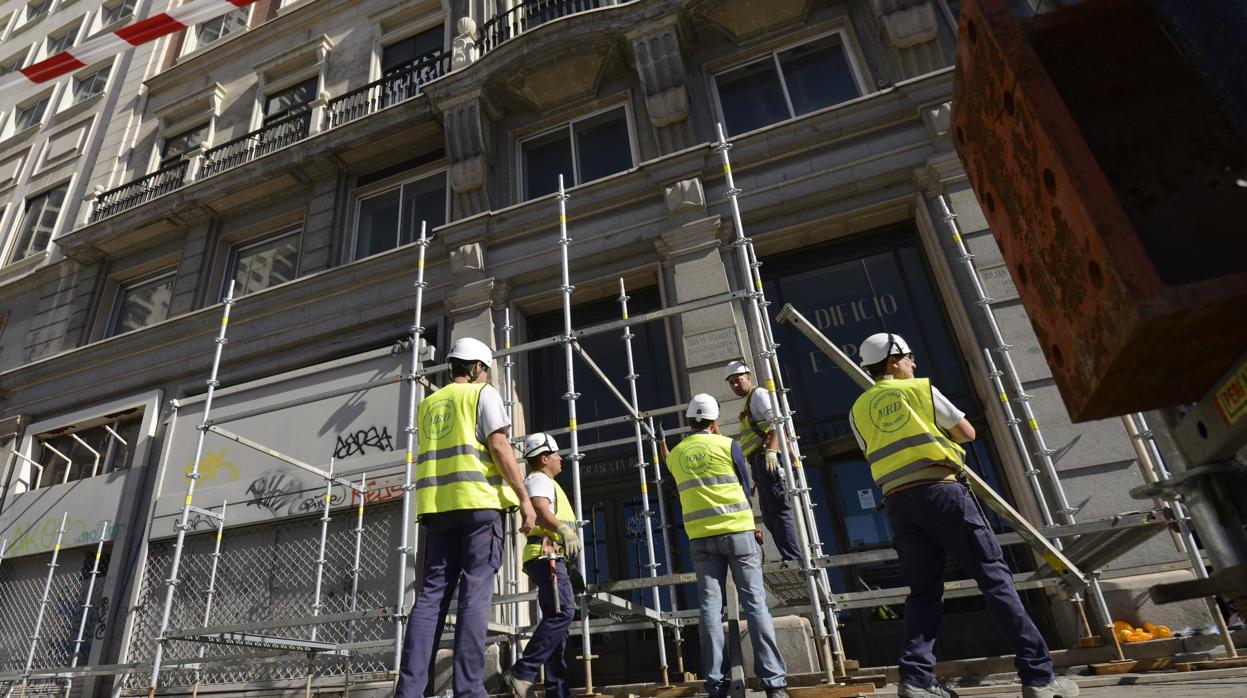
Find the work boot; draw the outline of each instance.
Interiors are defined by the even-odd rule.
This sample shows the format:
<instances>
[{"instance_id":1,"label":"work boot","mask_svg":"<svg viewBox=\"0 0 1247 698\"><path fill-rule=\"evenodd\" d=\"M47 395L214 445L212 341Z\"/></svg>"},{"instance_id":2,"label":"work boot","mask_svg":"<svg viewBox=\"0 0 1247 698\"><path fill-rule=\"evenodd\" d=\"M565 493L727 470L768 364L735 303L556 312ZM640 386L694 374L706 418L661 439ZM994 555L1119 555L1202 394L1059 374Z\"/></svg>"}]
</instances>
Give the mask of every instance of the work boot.
<instances>
[{"instance_id":1,"label":"work boot","mask_svg":"<svg viewBox=\"0 0 1247 698\"><path fill-rule=\"evenodd\" d=\"M1080 695L1080 690L1077 684L1070 679L1062 676L1054 676L1050 682L1043 686L1024 686L1022 692L1023 698L1073 698Z\"/></svg>"},{"instance_id":2,"label":"work boot","mask_svg":"<svg viewBox=\"0 0 1247 698\"><path fill-rule=\"evenodd\" d=\"M898 689L898 698L958 698L957 693L949 689L944 688L937 683L927 687L921 687L905 683L901 683Z\"/></svg>"},{"instance_id":3,"label":"work boot","mask_svg":"<svg viewBox=\"0 0 1247 698\"><path fill-rule=\"evenodd\" d=\"M502 677L504 681L512 690L518 698L530 698L532 686L532 682L524 680L514 676L509 669L503 672Z\"/></svg>"},{"instance_id":4,"label":"work boot","mask_svg":"<svg viewBox=\"0 0 1247 698\"><path fill-rule=\"evenodd\" d=\"M768 688L765 690L766 698L790 698L785 686L777 688Z\"/></svg>"}]
</instances>

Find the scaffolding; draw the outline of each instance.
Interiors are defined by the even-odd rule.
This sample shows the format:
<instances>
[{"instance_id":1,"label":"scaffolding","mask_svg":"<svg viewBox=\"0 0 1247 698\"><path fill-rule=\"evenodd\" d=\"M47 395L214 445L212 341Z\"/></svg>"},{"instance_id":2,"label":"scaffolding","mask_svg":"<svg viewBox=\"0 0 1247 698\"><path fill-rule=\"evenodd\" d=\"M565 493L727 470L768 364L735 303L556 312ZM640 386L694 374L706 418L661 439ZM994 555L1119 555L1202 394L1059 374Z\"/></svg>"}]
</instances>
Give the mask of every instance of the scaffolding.
<instances>
[{"instance_id":1,"label":"scaffolding","mask_svg":"<svg viewBox=\"0 0 1247 698\"><path fill-rule=\"evenodd\" d=\"M395 383L390 378L324 391L215 419L211 413L234 298L232 282L225 296L195 448L179 519L151 663L78 666L78 657L95 579L92 575L71 667L35 669L32 664L42 616L37 620L27 666L16 676L0 675L24 687L33 677L63 678L67 687L74 677L150 673L145 692L152 698L159 689L162 671L174 667L193 671L192 695L198 695L204 668L216 664L257 664L305 656L304 694L312 696L319 658L345 658L344 689L349 694L355 654L392 651L388 674L362 676L361 682L394 678L401 664L409 568L416 562L418 537L412 536L413 470L418 450L416 414L430 377L447 369L446 363L426 367L421 357L427 237L424 223L417 242L414 321L409 330L410 368L397 379L406 385L406 435L399 540L395 553L397 586L393 604L359 610L359 592L365 505L371 491L363 472L355 482L338 475L334 458L323 469L221 427L224 423ZM682 411L682 404L643 410L639 403L632 342L634 326L723 304L741 304L754 359L771 404L788 499L796 517L801 556L797 569L786 563L764 564L765 577L792 588L794 576L801 590L785 594L777 612L809 615L825 685L851 680L837 620L841 611L903 600L906 588L835 593L827 569L896 558L893 550L837 555L825 554L797 441L797 431L782 374L757 254L744 229L729 154L731 146L719 126L717 141L709 146L721 161L734 236L731 246L738 273L738 289L630 317L625 282L619 279L620 318L574 330L566 193L561 176L556 197L563 333L513 346L510 309L504 309L502 348L493 355L502 364L506 408L514 418L514 356L536 350L561 347L566 371L567 427L545 431L550 434L568 433L576 527L583 539L587 523L581 487L581 463L587 451L632 444L640 489L646 574L634 579L591 585L578 599L582 645L586 694L594 693L592 635L652 628L658 637L658 670L662 686L671 685L666 644L668 630L676 649L676 673L683 678L683 629L699 622L697 609L679 610L675 588L695 581L694 575L673 569L671 536L659 456L660 427L654 419ZM218 513L193 506L206 434L212 433L321 478L324 485L312 599L306 616L221 625L211 625L225 527L225 502ZM1106 561L1165 529L1169 519L1154 511L1099 521L1075 523L1053 464L974 270L943 198L938 201L975 283L1024 418L1015 418L988 349L984 354L1044 521L1038 530L982 483L994 508L1002 502L1015 533L1000 536L1002 544L1024 543L1037 549L1048 564L1036 572L1014 575L1019 588L1088 588L1097 610L1110 626L1096 571ZM216 528L203 619L198 626L170 629L191 514L209 516ZM357 499L349 611L325 614L322 593L334 486L343 486ZM509 528L500 594L494 596L502 621L488 623L489 640L508 643L514 658L533 627L520 627L518 604L533 601L536 593L519 591L517 557ZM626 414L578 424L575 362L579 360L604 384ZM583 338L619 331L625 347L628 395L624 395L580 343ZM584 428L631 424L632 437L584 445L579 438ZM357 640L354 624L367 619L393 623L393 638ZM851 374L857 369L815 329L811 339ZM195 656L166 660L166 645L173 640L195 644ZM1019 426L1024 421L1031 429L1043 473L1035 467ZM317 630L329 623L346 623L345 642L322 637ZM949 596L977 593L972 581L946 584ZM1045 476L1061 507L1052 515L1040 477ZM648 590L649 606L616 595ZM207 656L208 646L232 647L235 654ZM1185 517L1173 502L1185 541L1191 539ZM657 492L658 509L650 507L650 478ZM277 630L308 627L304 637ZM584 554L576 561L581 575L588 574ZM654 530L655 517L661 535L662 563ZM776 320L801 316L788 307ZM1203 565L1191 541L1192 565ZM60 539L49 567L55 568ZM1090 574L1079 571L1090 560Z\"/></svg>"}]
</instances>

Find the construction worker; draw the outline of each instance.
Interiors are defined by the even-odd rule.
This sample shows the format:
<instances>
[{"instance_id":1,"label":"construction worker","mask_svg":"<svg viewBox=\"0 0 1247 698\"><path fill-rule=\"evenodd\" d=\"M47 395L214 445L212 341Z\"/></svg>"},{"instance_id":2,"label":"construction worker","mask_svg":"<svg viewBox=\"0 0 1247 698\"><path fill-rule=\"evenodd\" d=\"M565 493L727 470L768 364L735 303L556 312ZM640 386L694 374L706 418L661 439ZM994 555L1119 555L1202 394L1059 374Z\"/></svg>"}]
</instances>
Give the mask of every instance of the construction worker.
<instances>
[{"instance_id":1,"label":"construction worker","mask_svg":"<svg viewBox=\"0 0 1247 698\"><path fill-rule=\"evenodd\" d=\"M725 378L734 394L744 398L744 408L740 414L740 428L738 439L746 460L749 464L764 523L769 530L783 560L798 560L801 556L792 508L787 496L787 488L779 458L779 433L773 428L774 420L769 390L754 386L750 370L742 361L732 361L726 367Z\"/></svg>"},{"instance_id":2,"label":"construction worker","mask_svg":"<svg viewBox=\"0 0 1247 698\"><path fill-rule=\"evenodd\" d=\"M964 450L959 444L971 442L976 433L962 413L926 379L915 378L916 360L902 336L880 332L867 338L859 348L860 363L876 382L858 398L851 409L850 426L881 490L904 577L911 590L905 605L905 642L900 661L900 698L945 698L957 694L937 684L933 649L941 619L944 568L948 554L974 577L996 624L1012 646L1025 698L1070 698L1079 694L1078 686L1067 678L1054 676L1052 659L1044 640L1023 607L997 541L969 487L956 477L964 466Z\"/></svg>"},{"instance_id":3,"label":"construction worker","mask_svg":"<svg viewBox=\"0 0 1247 698\"><path fill-rule=\"evenodd\" d=\"M719 404L711 395L697 394L690 402L685 412L691 431L669 454L666 462L677 486L700 599L699 628L702 672L710 698L723 698L728 692L731 683L724 675L724 635L722 621L725 587L729 569L736 585L752 641L755 672L769 698L787 698L787 667L777 645L772 617L767 606L761 567L761 550L754 536L754 519L746 492L748 484L747 466L739 443L718 433Z\"/></svg>"},{"instance_id":4,"label":"construction worker","mask_svg":"<svg viewBox=\"0 0 1247 698\"><path fill-rule=\"evenodd\" d=\"M415 485L417 515L427 534L422 585L408 620L396 697L401 698L424 697L432 663L452 596L458 591L453 661L453 686L455 696L485 698L484 676L486 626L491 611L494 577L502 562L503 512L520 508L520 531L526 533L533 528L535 514L508 438L509 418L500 394L487 383L492 357L492 350L476 338L457 339L448 355L451 381L421 402L417 413L419 448Z\"/></svg>"},{"instance_id":5,"label":"construction worker","mask_svg":"<svg viewBox=\"0 0 1247 698\"><path fill-rule=\"evenodd\" d=\"M572 503L556 479L563 467L555 438L539 432L526 437L521 450L530 472L524 483L536 513L536 525L529 534L522 556L524 569L536 587L542 618L520 658L503 677L520 698L527 698L541 666L545 667L545 696L552 698L570 698L571 692L565 680L566 667L565 650L569 632L576 610L575 601L567 559L580 555L582 544L574 528L575 514Z\"/></svg>"}]
</instances>

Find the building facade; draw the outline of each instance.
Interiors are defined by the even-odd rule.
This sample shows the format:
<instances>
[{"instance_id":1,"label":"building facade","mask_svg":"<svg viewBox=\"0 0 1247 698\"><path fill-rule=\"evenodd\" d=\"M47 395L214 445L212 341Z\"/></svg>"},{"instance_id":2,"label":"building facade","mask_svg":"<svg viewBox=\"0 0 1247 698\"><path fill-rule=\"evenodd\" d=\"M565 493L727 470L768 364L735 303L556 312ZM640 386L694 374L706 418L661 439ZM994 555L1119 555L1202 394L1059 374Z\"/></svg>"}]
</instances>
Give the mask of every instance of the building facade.
<instances>
[{"instance_id":1,"label":"building facade","mask_svg":"<svg viewBox=\"0 0 1247 698\"><path fill-rule=\"evenodd\" d=\"M30 103L7 115L5 137L33 142L7 182L5 250L48 247L0 268L0 394L8 451L0 511L0 538L10 541L0 572L0 670L21 670L61 517L69 512L55 572L56 616L46 624L37 666L63 666L70 656L87 566L102 531L108 560L81 663L149 662L174 549L224 296L231 286L235 300L210 420L307 463L368 480L367 509L356 604L368 609L394 604L408 404L401 378L414 310L415 240L423 223L431 234L421 324L434 362L461 335L502 344L505 316L517 343L562 335L558 217L554 195L561 174L568 199L573 312L577 327L618 319L619 278L626 284L633 316L742 288L730 243L734 236L719 156L710 147L720 122L730 139L745 231L757 247L771 315L790 302L852 357L858 342L877 330L902 333L916 352L919 369L966 411L980 433L971 461L1034 521L1041 519L1004 419L996 407L981 348L990 344L933 197L945 195L958 216L1074 507L1085 519L1145 508L1126 491L1141 482L1134 451L1119 421L1071 424L948 135L957 3L942 0L544 0L539 3L265 0L136 49L110 69L116 92L76 114L93 123L82 164L48 171L57 126L9 127ZM195 505L218 512L228 501L226 534L212 615L204 623L212 517L191 520L171 628L293 618L310 613L325 484L304 471L210 433L204 439ZM826 553L851 553L890 547L880 496L846 426L856 388L799 333L775 326ZM739 306L725 303L634 327L639 399L643 410L684 403L695 392L731 399L721 368L731 359L752 360L750 329ZM600 446L631 435L630 424L581 430L590 582L644 576L641 504L632 445ZM1105 573L1115 613L1206 625L1196 606L1145 607L1146 586L1181 573L1185 557L1161 536L1116 560ZM515 357L516 433L565 427L562 347L551 345ZM309 669L304 657L199 670L174 665L161 684L227 692L302 685ZM338 485L331 492L322 613L349 610L356 494ZM393 627L386 620L323 625L322 637L375 643L351 659L319 659L315 685L385 676ZM653 679L653 631L615 633L595 641L595 682ZM868 665L894 664L903 624L886 612L846 611L841 617L849 656ZM943 657L983 656L1004 651L1001 641L978 631L986 617L975 597L949 602ZM1027 591L1026 600L1054 646L1080 634L1071 605L1054 594ZM832 584L841 592L901 585L895 562L834 569ZM620 416L614 397L583 369L577 379L581 424ZM622 388L625 358L618 332L584 338L582 345ZM86 692L146 686L147 675L84 680ZM674 567L688 570L687 542L678 523L669 529ZM37 5L15 6L0 60L6 60L18 15ZM194 658L197 646L169 642L169 658ZM1008 549L1017 569L1034 569L1026 549ZM0 142L0 163L26 146ZM682 609L695 599L689 588L677 594Z\"/></svg>"}]
</instances>

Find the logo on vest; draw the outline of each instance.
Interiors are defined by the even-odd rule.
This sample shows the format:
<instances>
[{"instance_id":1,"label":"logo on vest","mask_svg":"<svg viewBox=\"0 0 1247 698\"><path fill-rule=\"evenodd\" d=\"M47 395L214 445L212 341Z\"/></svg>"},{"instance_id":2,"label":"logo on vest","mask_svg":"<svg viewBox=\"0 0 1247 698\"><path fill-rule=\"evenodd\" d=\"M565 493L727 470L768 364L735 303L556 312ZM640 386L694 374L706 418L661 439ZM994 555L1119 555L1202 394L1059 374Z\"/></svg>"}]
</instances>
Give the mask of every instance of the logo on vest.
<instances>
[{"instance_id":1,"label":"logo on vest","mask_svg":"<svg viewBox=\"0 0 1247 698\"><path fill-rule=\"evenodd\" d=\"M432 440L444 438L451 432L455 422L455 410L451 399L444 399L433 404L429 407L421 424L421 433L424 438Z\"/></svg>"},{"instance_id":2,"label":"logo on vest","mask_svg":"<svg viewBox=\"0 0 1247 698\"><path fill-rule=\"evenodd\" d=\"M683 451L683 461L685 469L694 477L700 477L710 470L712 463L709 448L703 444L691 444Z\"/></svg>"},{"instance_id":3,"label":"logo on vest","mask_svg":"<svg viewBox=\"0 0 1247 698\"><path fill-rule=\"evenodd\" d=\"M882 391L871 399L869 406L869 416L873 425L881 431L888 433L897 431L908 423L911 418L911 414L900 390L891 389Z\"/></svg>"}]
</instances>

